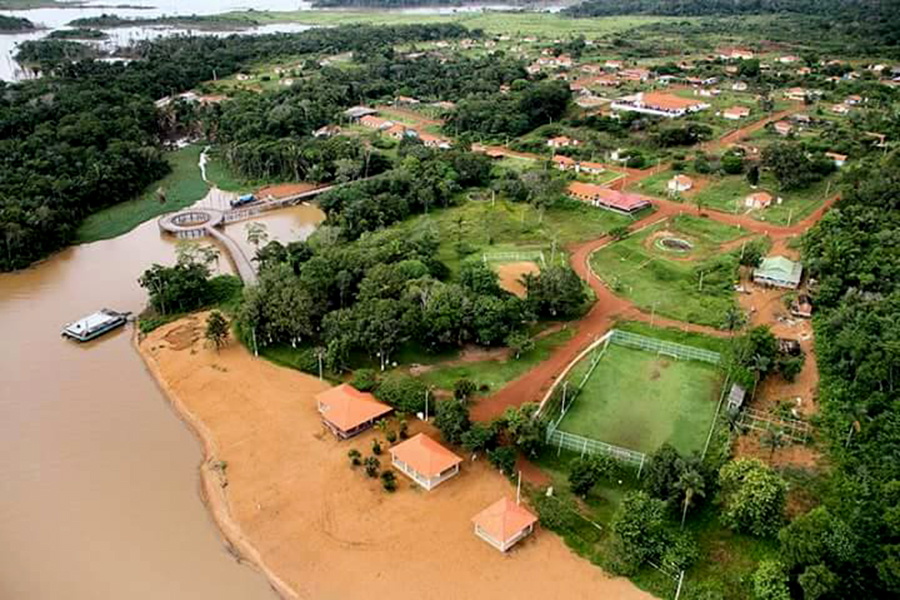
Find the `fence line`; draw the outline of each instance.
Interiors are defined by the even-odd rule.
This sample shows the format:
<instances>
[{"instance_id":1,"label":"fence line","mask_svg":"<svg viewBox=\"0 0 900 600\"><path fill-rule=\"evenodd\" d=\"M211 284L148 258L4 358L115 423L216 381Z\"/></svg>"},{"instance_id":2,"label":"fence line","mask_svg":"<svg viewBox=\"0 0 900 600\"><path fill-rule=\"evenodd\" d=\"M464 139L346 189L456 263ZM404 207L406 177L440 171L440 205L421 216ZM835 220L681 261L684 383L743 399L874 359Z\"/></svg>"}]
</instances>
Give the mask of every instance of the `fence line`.
<instances>
[{"instance_id":1,"label":"fence line","mask_svg":"<svg viewBox=\"0 0 900 600\"><path fill-rule=\"evenodd\" d=\"M780 430L782 434L794 442L801 443L807 443L811 430L809 423L798 419L784 418L750 407L744 407L738 418L738 425L759 431L768 431L774 428Z\"/></svg>"},{"instance_id":2,"label":"fence line","mask_svg":"<svg viewBox=\"0 0 900 600\"><path fill-rule=\"evenodd\" d=\"M482 257L483 262L522 261L532 261L536 259L540 260L542 266L546 266L546 262L544 254L541 249L536 251L506 252L484 253Z\"/></svg>"},{"instance_id":3,"label":"fence line","mask_svg":"<svg viewBox=\"0 0 900 600\"><path fill-rule=\"evenodd\" d=\"M696 360L718 365L721 360L721 355L716 352L672 342L665 341L650 337L625 331L614 329L612 333L611 342L620 345L663 354L679 359L688 360Z\"/></svg>"},{"instance_id":4,"label":"fence line","mask_svg":"<svg viewBox=\"0 0 900 600\"><path fill-rule=\"evenodd\" d=\"M624 448L582 436L558 430L552 424L547 431L547 445L556 445L559 451L565 449L581 453L581 457L587 454L603 454L630 465L638 467L639 478L648 455L644 453Z\"/></svg>"}]
</instances>

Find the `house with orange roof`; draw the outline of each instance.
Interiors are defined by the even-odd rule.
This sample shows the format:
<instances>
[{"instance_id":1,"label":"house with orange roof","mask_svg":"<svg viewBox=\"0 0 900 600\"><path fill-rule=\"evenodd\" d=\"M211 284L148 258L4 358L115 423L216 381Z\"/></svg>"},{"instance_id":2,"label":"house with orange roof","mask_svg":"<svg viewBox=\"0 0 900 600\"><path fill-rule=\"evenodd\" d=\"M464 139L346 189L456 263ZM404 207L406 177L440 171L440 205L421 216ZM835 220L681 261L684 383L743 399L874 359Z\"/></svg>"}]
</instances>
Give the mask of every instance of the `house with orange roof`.
<instances>
[{"instance_id":1,"label":"house with orange roof","mask_svg":"<svg viewBox=\"0 0 900 600\"><path fill-rule=\"evenodd\" d=\"M566 136L557 136L547 140L547 146L553 148L558 148L572 146L576 146L581 143L577 140L572 139Z\"/></svg>"},{"instance_id":2,"label":"house with orange roof","mask_svg":"<svg viewBox=\"0 0 900 600\"><path fill-rule=\"evenodd\" d=\"M606 169L603 164L589 161L580 161L576 166L576 172L589 174L590 175L598 175L604 173Z\"/></svg>"},{"instance_id":3,"label":"house with orange roof","mask_svg":"<svg viewBox=\"0 0 900 600\"><path fill-rule=\"evenodd\" d=\"M859 95L849 95L844 101L845 104L849 106L854 106L858 105L863 102L863 98Z\"/></svg>"},{"instance_id":4,"label":"house with orange roof","mask_svg":"<svg viewBox=\"0 0 900 600\"><path fill-rule=\"evenodd\" d=\"M394 122L372 115L366 115L359 118L359 123L365 127L377 130L386 130L393 126Z\"/></svg>"},{"instance_id":5,"label":"house with orange roof","mask_svg":"<svg viewBox=\"0 0 900 600\"><path fill-rule=\"evenodd\" d=\"M458 474L462 459L425 434L421 433L391 448L392 466L399 470L428 491Z\"/></svg>"},{"instance_id":6,"label":"house with orange roof","mask_svg":"<svg viewBox=\"0 0 900 600\"><path fill-rule=\"evenodd\" d=\"M569 184L567 193L572 197L602 209L630 215L652 205L648 199L638 194L625 193L595 184L590 184L576 181Z\"/></svg>"},{"instance_id":7,"label":"house with orange roof","mask_svg":"<svg viewBox=\"0 0 900 600\"><path fill-rule=\"evenodd\" d=\"M831 111L835 114L844 115L849 114L851 110L850 107L845 104L836 104L831 107Z\"/></svg>"},{"instance_id":8,"label":"house with orange roof","mask_svg":"<svg viewBox=\"0 0 900 600\"><path fill-rule=\"evenodd\" d=\"M551 158L554 165L558 170L565 171L576 168L577 162L573 159L569 157L561 155L555 155Z\"/></svg>"},{"instance_id":9,"label":"house with orange roof","mask_svg":"<svg viewBox=\"0 0 900 600\"><path fill-rule=\"evenodd\" d=\"M709 108L709 104L696 99L683 98L672 94L657 92L640 93L620 98L614 101L610 106L614 110L637 112L670 118L674 118Z\"/></svg>"},{"instance_id":10,"label":"house with orange roof","mask_svg":"<svg viewBox=\"0 0 900 600\"><path fill-rule=\"evenodd\" d=\"M718 50L718 56L723 60L748 60L754 58L754 52L749 49L737 47L725 47Z\"/></svg>"},{"instance_id":11,"label":"house with orange roof","mask_svg":"<svg viewBox=\"0 0 900 600\"><path fill-rule=\"evenodd\" d=\"M739 120L750 116L750 108L743 106L737 106L726 109L722 114L723 118L730 120Z\"/></svg>"},{"instance_id":12,"label":"house with orange roof","mask_svg":"<svg viewBox=\"0 0 900 600\"><path fill-rule=\"evenodd\" d=\"M805 88L798 87L794 87L789 89L784 92L784 98L795 101L802 101L806 100L808 93Z\"/></svg>"},{"instance_id":13,"label":"house with orange roof","mask_svg":"<svg viewBox=\"0 0 900 600\"><path fill-rule=\"evenodd\" d=\"M393 139L400 141L406 137L416 137L417 135L415 131L400 123L395 123L384 131L384 133Z\"/></svg>"},{"instance_id":14,"label":"house with orange roof","mask_svg":"<svg viewBox=\"0 0 900 600\"><path fill-rule=\"evenodd\" d=\"M343 384L316 395L317 408L322 417L323 423L340 439L344 440L352 437L371 427L376 421L390 414L394 410L390 406L377 401L373 395L365 392L360 392L348 384Z\"/></svg>"},{"instance_id":15,"label":"house with orange roof","mask_svg":"<svg viewBox=\"0 0 900 600\"><path fill-rule=\"evenodd\" d=\"M678 174L668 181L667 188L671 193L681 193L690 190L693 186L693 180L689 177L682 174Z\"/></svg>"},{"instance_id":16,"label":"house with orange roof","mask_svg":"<svg viewBox=\"0 0 900 600\"><path fill-rule=\"evenodd\" d=\"M649 79L651 74L649 70L641 68L632 68L621 71L620 77L626 80L633 81L645 81Z\"/></svg>"},{"instance_id":17,"label":"house with orange roof","mask_svg":"<svg viewBox=\"0 0 900 600\"><path fill-rule=\"evenodd\" d=\"M450 149L451 145L450 141L444 138L423 132L418 132L418 137L427 148Z\"/></svg>"},{"instance_id":18,"label":"house with orange roof","mask_svg":"<svg viewBox=\"0 0 900 600\"><path fill-rule=\"evenodd\" d=\"M848 156L843 154L832 152L825 152L825 156L833 160L834 164L837 168L843 167L847 160Z\"/></svg>"},{"instance_id":19,"label":"house with orange roof","mask_svg":"<svg viewBox=\"0 0 900 600\"><path fill-rule=\"evenodd\" d=\"M757 192L746 196L744 203L747 208L756 209L763 209L768 207L772 204L773 198L768 192Z\"/></svg>"},{"instance_id":20,"label":"house with orange roof","mask_svg":"<svg viewBox=\"0 0 900 600\"><path fill-rule=\"evenodd\" d=\"M504 497L472 518L475 534L502 552L505 552L532 532L537 519L533 514L515 502Z\"/></svg>"},{"instance_id":21,"label":"house with orange roof","mask_svg":"<svg viewBox=\"0 0 900 600\"><path fill-rule=\"evenodd\" d=\"M793 130L793 126L789 123L785 121L779 121L774 124L774 129L779 135L786 136L790 134Z\"/></svg>"},{"instance_id":22,"label":"house with orange roof","mask_svg":"<svg viewBox=\"0 0 900 600\"><path fill-rule=\"evenodd\" d=\"M608 69L617 70L623 68L624 64L621 60L615 60L611 59L606 61L604 66Z\"/></svg>"}]
</instances>

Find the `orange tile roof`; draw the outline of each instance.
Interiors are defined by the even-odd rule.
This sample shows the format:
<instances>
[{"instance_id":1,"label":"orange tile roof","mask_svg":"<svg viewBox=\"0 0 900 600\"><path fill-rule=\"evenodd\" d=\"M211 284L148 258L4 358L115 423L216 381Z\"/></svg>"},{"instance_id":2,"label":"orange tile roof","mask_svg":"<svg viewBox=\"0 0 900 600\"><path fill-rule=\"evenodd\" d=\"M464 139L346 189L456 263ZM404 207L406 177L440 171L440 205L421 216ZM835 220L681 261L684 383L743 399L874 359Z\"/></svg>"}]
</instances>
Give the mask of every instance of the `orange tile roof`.
<instances>
[{"instance_id":1,"label":"orange tile roof","mask_svg":"<svg viewBox=\"0 0 900 600\"><path fill-rule=\"evenodd\" d=\"M553 155L552 161L556 163L569 165L570 164L575 164L575 160L567 156L561 155Z\"/></svg>"},{"instance_id":2,"label":"orange tile roof","mask_svg":"<svg viewBox=\"0 0 900 600\"><path fill-rule=\"evenodd\" d=\"M429 437L421 433L390 449L391 455L408 465L417 472L427 477L433 477L462 462L462 459Z\"/></svg>"},{"instance_id":3,"label":"orange tile roof","mask_svg":"<svg viewBox=\"0 0 900 600\"><path fill-rule=\"evenodd\" d=\"M829 158L831 158L835 160L846 161L848 157L848 156L843 154L832 152L825 152L825 156Z\"/></svg>"},{"instance_id":4,"label":"orange tile roof","mask_svg":"<svg viewBox=\"0 0 900 600\"><path fill-rule=\"evenodd\" d=\"M500 542L506 542L523 530L537 522L537 518L523 507L504 497L484 510L473 518L472 522L487 533L491 538Z\"/></svg>"},{"instance_id":5,"label":"orange tile roof","mask_svg":"<svg viewBox=\"0 0 900 600\"><path fill-rule=\"evenodd\" d=\"M679 97L671 94L656 92L643 93L641 100L644 106L666 110L671 110L688 109L703 103L695 100Z\"/></svg>"},{"instance_id":6,"label":"orange tile roof","mask_svg":"<svg viewBox=\"0 0 900 600\"><path fill-rule=\"evenodd\" d=\"M388 405L378 402L372 394L358 391L348 384L343 384L316 395L316 401L325 419L343 431L348 432L367 422L390 413L393 409Z\"/></svg>"},{"instance_id":7,"label":"orange tile roof","mask_svg":"<svg viewBox=\"0 0 900 600\"><path fill-rule=\"evenodd\" d=\"M740 106L735 106L725 110L725 114L734 115L748 116L750 113L750 109L746 107Z\"/></svg>"},{"instance_id":8,"label":"orange tile roof","mask_svg":"<svg viewBox=\"0 0 900 600\"><path fill-rule=\"evenodd\" d=\"M591 169L598 170L605 170L605 166L601 163L587 161L583 161L579 163L581 168Z\"/></svg>"},{"instance_id":9,"label":"orange tile roof","mask_svg":"<svg viewBox=\"0 0 900 600\"><path fill-rule=\"evenodd\" d=\"M651 204L647 198L637 194L625 193L598 185L579 182L571 182L568 187L569 193L579 197L586 197L591 200L595 200L608 206L629 212Z\"/></svg>"}]
</instances>

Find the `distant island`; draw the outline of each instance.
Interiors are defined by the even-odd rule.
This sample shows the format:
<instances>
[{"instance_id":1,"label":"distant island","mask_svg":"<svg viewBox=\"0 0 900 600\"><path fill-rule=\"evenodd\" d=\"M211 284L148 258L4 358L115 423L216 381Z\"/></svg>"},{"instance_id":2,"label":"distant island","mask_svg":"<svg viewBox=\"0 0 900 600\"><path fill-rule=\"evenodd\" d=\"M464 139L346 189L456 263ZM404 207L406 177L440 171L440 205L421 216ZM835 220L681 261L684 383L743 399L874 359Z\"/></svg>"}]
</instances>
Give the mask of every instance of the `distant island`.
<instances>
[{"instance_id":1,"label":"distant island","mask_svg":"<svg viewBox=\"0 0 900 600\"><path fill-rule=\"evenodd\" d=\"M244 16L213 15L205 16L198 15L180 16L165 16L150 18L127 18L112 14L103 14L96 17L88 17L76 19L67 24L74 28L106 29L141 26L164 26L211 30L239 30L254 27L260 24L257 20Z\"/></svg>"},{"instance_id":2,"label":"distant island","mask_svg":"<svg viewBox=\"0 0 900 600\"><path fill-rule=\"evenodd\" d=\"M75 28L73 29L65 29L55 30L50 33L48 37L52 39L65 40L97 40L106 39L109 35L97 29L85 28Z\"/></svg>"},{"instance_id":3,"label":"distant island","mask_svg":"<svg viewBox=\"0 0 900 600\"><path fill-rule=\"evenodd\" d=\"M4 15L0 15L0 33L29 31L37 29L36 28L35 24L28 19Z\"/></svg>"}]
</instances>

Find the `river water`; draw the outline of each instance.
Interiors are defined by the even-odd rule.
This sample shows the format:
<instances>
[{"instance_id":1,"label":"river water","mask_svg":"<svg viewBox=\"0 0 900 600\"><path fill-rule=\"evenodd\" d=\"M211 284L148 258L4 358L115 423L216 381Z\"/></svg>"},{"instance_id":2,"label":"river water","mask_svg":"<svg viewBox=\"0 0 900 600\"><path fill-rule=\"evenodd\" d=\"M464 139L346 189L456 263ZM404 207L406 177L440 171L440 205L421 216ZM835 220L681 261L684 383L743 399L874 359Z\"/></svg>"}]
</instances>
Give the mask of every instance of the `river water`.
<instances>
[{"instance_id":1,"label":"river water","mask_svg":"<svg viewBox=\"0 0 900 600\"><path fill-rule=\"evenodd\" d=\"M140 312L146 296L135 280L153 262L172 263L175 242L161 236L154 220L117 239L70 248L23 272L0 275L0 330L4 335L0 366L0 596L3 600L192 599L251 600L275 598L263 577L247 567L236 566L199 498L197 468L201 458L200 446L171 409L131 345L132 325L89 344L78 344L59 337L61 325L102 307ZM285 242L307 236L323 216L316 208L298 207L261 216L273 236ZM241 238L243 224L233 224L227 232L237 239ZM222 203L215 189L208 204ZM222 271L231 271L227 260L220 261Z\"/></svg>"}]
</instances>

